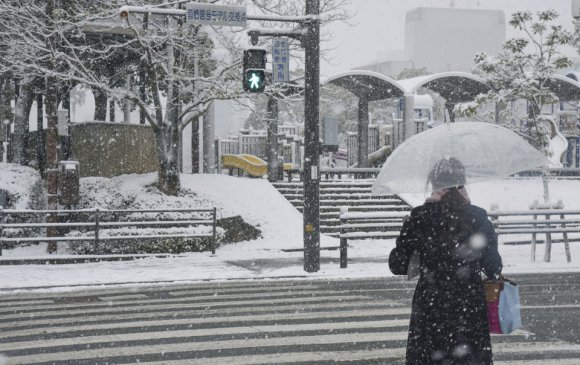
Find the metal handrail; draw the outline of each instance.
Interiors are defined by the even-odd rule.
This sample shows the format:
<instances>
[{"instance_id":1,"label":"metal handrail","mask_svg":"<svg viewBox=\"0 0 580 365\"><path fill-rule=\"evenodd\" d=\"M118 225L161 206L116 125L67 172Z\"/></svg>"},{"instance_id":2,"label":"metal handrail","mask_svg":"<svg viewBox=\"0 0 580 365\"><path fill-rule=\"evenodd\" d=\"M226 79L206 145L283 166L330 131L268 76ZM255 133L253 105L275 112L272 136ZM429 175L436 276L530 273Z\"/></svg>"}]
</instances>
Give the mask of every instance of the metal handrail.
<instances>
[{"instance_id":1,"label":"metal handrail","mask_svg":"<svg viewBox=\"0 0 580 365\"><path fill-rule=\"evenodd\" d=\"M365 168L350 167L344 168L338 168L322 167L320 170L320 174L328 178L331 175L337 175L340 177L343 175L353 175L355 179L360 177L363 178L367 178L370 176L377 176L380 172L382 168L375 168L371 167ZM580 178L580 168L551 168L547 170L548 172L549 176L558 177L567 177ZM524 171L511 175L516 177L520 176L534 176L543 174L545 170L543 169L532 169ZM287 178L288 182L291 182L294 175L298 175L301 181L302 179L303 168L286 169Z\"/></svg>"}]
</instances>

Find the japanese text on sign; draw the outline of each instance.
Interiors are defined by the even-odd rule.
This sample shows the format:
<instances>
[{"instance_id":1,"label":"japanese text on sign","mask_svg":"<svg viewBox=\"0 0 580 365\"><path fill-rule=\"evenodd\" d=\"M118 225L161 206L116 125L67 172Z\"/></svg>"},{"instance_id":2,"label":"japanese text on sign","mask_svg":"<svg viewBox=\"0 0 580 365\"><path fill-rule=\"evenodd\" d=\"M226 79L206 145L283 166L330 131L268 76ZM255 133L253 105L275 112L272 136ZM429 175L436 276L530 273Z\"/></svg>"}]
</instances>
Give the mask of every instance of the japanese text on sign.
<instances>
[{"instance_id":1,"label":"japanese text on sign","mask_svg":"<svg viewBox=\"0 0 580 365\"><path fill-rule=\"evenodd\" d=\"M201 25L228 26L238 26L242 27L246 26L247 18L246 7L240 6L229 6L200 3L189 3L186 7L186 22L190 24Z\"/></svg>"},{"instance_id":2,"label":"japanese text on sign","mask_svg":"<svg viewBox=\"0 0 580 365\"><path fill-rule=\"evenodd\" d=\"M272 43L272 82L289 82L289 39L286 37L274 37Z\"/></svg>"}]
</instances>

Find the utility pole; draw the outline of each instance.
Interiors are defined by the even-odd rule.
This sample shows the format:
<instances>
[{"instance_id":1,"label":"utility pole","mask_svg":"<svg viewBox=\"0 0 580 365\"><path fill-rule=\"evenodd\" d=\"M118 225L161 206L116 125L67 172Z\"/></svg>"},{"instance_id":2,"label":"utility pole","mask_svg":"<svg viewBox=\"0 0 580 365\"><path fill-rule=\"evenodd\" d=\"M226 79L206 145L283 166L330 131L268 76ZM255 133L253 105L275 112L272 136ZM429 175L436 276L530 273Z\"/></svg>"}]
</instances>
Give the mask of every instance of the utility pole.
<instances>
[{"instance_id":1,"label":"utility pole","mask_svg":"<svg viewBox=\"0 0 580 365\"><path fill-rule=\"evenodd\" d=\"M278 100L273 93L268 95L267 106L267 153L268 175L268 179L270 182L274 182L278 181L278 139Z\"/></svg>"},{"instance_id":2,"label":"utility pole","mask_svg":"<svg viewBox=\"0 0 580 365\"><path fill-rule=\"evenodd\" d=\"M304 185L303 191L304 203L303 215L304 225L304 271L309 272L317 272L320 268L320 207L319 194L320 180L319 161L320 155L319 120L319 96L320 74L320 22L318 16L320 11L319 0L306 0L306 16L313 15L312 20L307 23L307 31L304 37L305 59L305 137L305 143L303 177Z\"/></svg>"},{"instance_id":3,"label":"utility pole","mask_svg":"<svg viewBox=\"0 0 580 365\"><path fill-rule=\"evenodd\" d=\"M57 118L57 81L55 76L51 75L46 77L46 102L45 107L47 118L47 132L46 155L47 171L46 169L47 183L47 202L49 211L58 209L58 199L57 195L58 191L58 151L57 147L58 143ZM55 7L54 0L47 0L46 7L46 14L50 22L54 18L54 13ZM54 253L57 249L57 243L53 241L48 242L47 252ZM56 213L50 213L47 219L48 223L56 223L58 219ZM52 50L54 45L52 36L47 39L47 47L49 53ZM48 227L47 232L47 237L56 236L55 227ZM49 70L55 67L53 58L48 56Z\"/></svg>"}]
</instances>

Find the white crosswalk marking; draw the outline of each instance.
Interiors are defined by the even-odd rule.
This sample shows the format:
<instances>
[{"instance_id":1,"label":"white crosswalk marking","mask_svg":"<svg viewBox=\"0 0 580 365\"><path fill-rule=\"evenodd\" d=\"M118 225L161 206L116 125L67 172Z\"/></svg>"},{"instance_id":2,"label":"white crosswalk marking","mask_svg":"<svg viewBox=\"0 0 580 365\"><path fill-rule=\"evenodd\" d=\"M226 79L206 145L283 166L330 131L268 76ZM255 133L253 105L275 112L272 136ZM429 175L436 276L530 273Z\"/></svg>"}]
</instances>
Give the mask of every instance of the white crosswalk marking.
<instances>
[{"instance_id":1,"label":"white crosswalk marking","mask_svg":"<svg viewBox=\"0 0 580 365\"><path fill-rule=\"evenodd\" d=\"M408 304L391 299L389 291L412 291L413 284L397 282L364 290L352 285L330 285L327 281L306 285L302 282L231 282L212 286L208 284L173 287L163 287L56 294L0 295L0 363L13 364L146 364L153 365L202 364L207 365L328 364L340 361L363 364L403 364L410 310ZM492 339L496 365L580 365L580 344L557 341L540 340L532 333L520 330L511 335L493 335Z\"/></svg>"}]
</instances>

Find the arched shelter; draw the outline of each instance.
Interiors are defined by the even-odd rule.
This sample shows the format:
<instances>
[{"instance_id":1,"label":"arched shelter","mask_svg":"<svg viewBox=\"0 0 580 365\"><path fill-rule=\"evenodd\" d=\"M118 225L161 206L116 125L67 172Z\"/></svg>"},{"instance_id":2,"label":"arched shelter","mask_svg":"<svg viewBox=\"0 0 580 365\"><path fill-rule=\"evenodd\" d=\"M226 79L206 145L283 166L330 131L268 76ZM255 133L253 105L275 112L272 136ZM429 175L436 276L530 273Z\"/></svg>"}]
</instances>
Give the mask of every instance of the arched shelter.
<instances>
[{"instance_id":1,"label":"arched shelter","mask_svg":"<svg viewBox=\"0 0 580 365\"><path fill-rule=\"evenodd\" d=\"M357 122L358 140L358 167L368 167L368 128L369 124L368 115L368 102L401 97L405 95L405 90L397 81L385 75L370 71L362 70L358 70L336 75L326 80L323 85L329 84L339 86L351 92L359 98L358 105L358 124Z\"/></svg>"},{"instance_id":2,"label":"arched shelter","mask_svg":"<svg viewBox=\"0 0 580 365\"><path fill-rule=\"evenodd\" d=\"M576 101L580 99L580 85L578 77L580 77L580 73L574 72L569 72L566 76L558 74L554 74L548 82L547 85L550 89L553 92L557 95L560 101Z\"/></svg>"},{"instance_id":3,"label":"arched shelter","mask_svg":"<svg viewBox=\"0 0 580 365\"><path fill-rule=\"evenodd\" d=\"M426 88L437 93L445 99L445 106L448 111L450 117L450 121L454 123L455 117L453 110L456 104L473 101L477 95L488 92L490 88L483 78L467 73L461 72L444 72L441 73L417 77L399 81L409 95L415 94L419 88Z\"/></svg>"},{"instance_id":4,"label":"arched shelter","mask_svg":"<svg viewBox=\"0 0 580 365\"><path fill-rule=\"evenodd\" d=\"M446 105L453 121L453 115L452 111L455 104L474 100L477 95L486 92L490 89L482 78L466 73L458 72L447 72L398 81L379 73L363 70L357 70L333 76L324 82L323 85L331 84L342 87L350 91L359 98L358 113L358 167L368 167L368 152L368 102L373 101L394 98L404 97L404 112L403 116L405 128L405 139L415 134L414 117L414 107L413 96L419 88L424 87L440 94L446 101Z\"/></svg>"}]
</instances>

